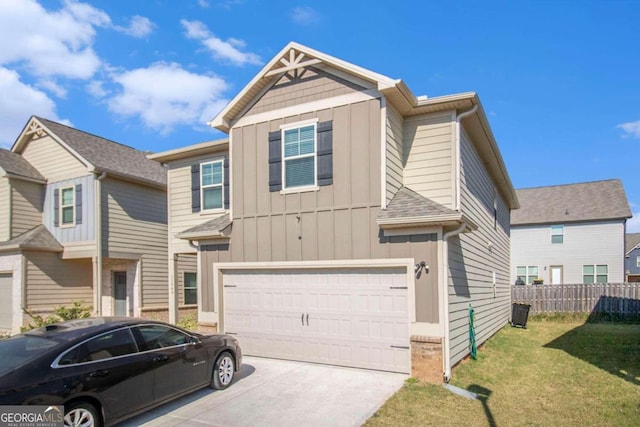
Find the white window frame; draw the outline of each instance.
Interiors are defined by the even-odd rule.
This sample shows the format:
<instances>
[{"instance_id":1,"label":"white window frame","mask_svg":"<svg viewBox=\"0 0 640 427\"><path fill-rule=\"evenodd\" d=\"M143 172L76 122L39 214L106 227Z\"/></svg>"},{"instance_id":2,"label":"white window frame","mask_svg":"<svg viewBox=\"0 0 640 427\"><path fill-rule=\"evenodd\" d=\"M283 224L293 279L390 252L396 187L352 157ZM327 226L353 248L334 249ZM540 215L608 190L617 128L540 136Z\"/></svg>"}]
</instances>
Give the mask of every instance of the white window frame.
<instances>
[{"instance_id":1,"label":"white window frame","mask_svg":"<svg viewBox=\"0 0 640 427\"><path fill-rule=\"evenodd\" d=\"M593 267L593 284L604 283L608 283L609 279L609 271L608 264L583 264L583 269L582 274L583 278L583 282L586 283L585 279L584 281L585 273L584 268L588 266ZM607 268L607 274L606 272L607 280L604 282L598 282L597 277L598 279L598 272L597 268L603 266Z\"/></svg>"},{"instance_id":2,"label":"white window frame","mask_svg":"<svg viewBox=\"0 0 640 427\"><path fill-rule=\"evenodd\" d=\"M317 183L318 168L317 161L318 142L317 133L317 126L319 119L315 119L307 120L288 124L280 126L281 136L281 177L282 187L281 194L294 193L319 190ZM314 140L314 149L313 154L309 154L287 157L285 157L285 132L296 129L302 128L309 126L313 126ZM310 185L286 188L286 161L310 157L313 156L314 162L314 182Z\"/></svg>"},{"instance_id":3,"label":"white window frame","mask_svg":"<svg viewBox=\"0 0 640 427\"><path fill-rule=\"evenodd\" d=\"M197 305L197 291L198 289L197 272L190 271L186 271L184 272L183 273L183 301L184 305ZM190 289L189 290L195 289L196 291L196 303L194 304L187 303L186 298L186 290ZM191 274L195 275L195 286L193 287L187 287L187 282L186 278L187 274Z\"/></svg>"},{"instance_id":4,"label":"white window frame","mask_svg":"<svg viewBox=\"0 0 640 427\"><path fill-rule=\"evenodd\" d=\"M636 258L636 267L640 267L640 256L639 254Z\"/></svg>"},{"instance_id":5,"label":"white window frame","mask_svg":"<svg viewBox=\"0 0 640 427\"><path fill-rule=\"evenodd\" d=\"M59 193L59 227L63 228L66 227L74 227L76 224L76 208L75 185L69 186L61 187ZM71 190L72 196L72 200L71 204L63 205L63 194L67 190ZM69 223L65 223L63 213L65 208L71 208L72 212L72 221Z\"/></svg>"},{"instance_id":6,"label":"white window frame","mask_svg":"<svg viewBox=\"0 0 640 427\"><path fill-rule=\"evenodd\" d=\"M212 212L220 212L224 211L225 201L224 188L225 184L224 177L224 158L217 159L201 163L200 164L200 200L201 212L211 213ZM203 183L203 167L207 165L211 165L216 163L220 163L222 171L222 178L220 184L214 184L206 185L206 187ZM204 193L205 189L215 188L216 187L221 187L221 207L217 208L212 208L206 209L204 203Z\"/></svg>"},{"instance_id":7,"label":"white window frame","mask_svg":"<svg viewBox=\"0 0 640 427\"><path fill-rule=\"evenodd\" d=\"M564 242L564 225L552 225L551 228L551 243L554 244L563 244ZM561 242L554 242L553 239L556 236L561 236L562 240ZM560 233L555 232L553 231L560 230Z\"/></svg>"},{"instance_id":8,"label":"white window frame","mask_svg":"<svg viewBox=\"0 0 640 427\"><path fill-rule=\"evenodd\" d=\"M533 284L534 279L540 278L539 274L540 272L539 266L529 265L518 265L516 268L516 277L521 277L518 273L518 269L520 268L524 268L525 270L524 280L525 284ZM534 268L538 271L537 272L534 276L529 274L529 270L533 268Z\"/></svg>"}]
</instances>

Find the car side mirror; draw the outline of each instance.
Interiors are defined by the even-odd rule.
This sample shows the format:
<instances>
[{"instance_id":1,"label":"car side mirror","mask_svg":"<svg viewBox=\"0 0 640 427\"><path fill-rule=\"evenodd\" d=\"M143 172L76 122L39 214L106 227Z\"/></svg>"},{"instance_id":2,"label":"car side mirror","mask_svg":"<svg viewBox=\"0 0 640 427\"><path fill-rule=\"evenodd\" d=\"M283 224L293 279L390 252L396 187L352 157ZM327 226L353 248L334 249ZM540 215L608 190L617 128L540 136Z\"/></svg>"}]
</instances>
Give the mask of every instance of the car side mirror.
<instances>
[{"instance_id":1,"label":"car side mirror","mask_svg":"<svg viewBox=\"0 0 640 427\"><path fill-rule=\"evenodd\" d=\"M200 339L199 338L195 336L191 336L190 339L190 344L191 344L195 345L200 343Z\"/></svg>"}]
</instances>

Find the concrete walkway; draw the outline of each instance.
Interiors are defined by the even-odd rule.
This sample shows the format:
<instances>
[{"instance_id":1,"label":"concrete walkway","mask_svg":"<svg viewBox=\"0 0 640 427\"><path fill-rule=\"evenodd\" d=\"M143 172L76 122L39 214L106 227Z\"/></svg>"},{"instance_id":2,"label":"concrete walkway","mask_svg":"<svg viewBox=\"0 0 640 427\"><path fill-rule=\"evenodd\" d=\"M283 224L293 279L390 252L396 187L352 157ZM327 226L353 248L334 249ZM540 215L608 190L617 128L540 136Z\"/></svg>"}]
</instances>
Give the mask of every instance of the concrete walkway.
<instances>
[{"instance_id":1,"label":"concrete walkway","mask_svg":"<svg viewBox=\"0 0 640 427\"><path fill-rule=\"evenodd\" d=\"M239 427L276 426L280 427L319 426L360 426L392 395L401 387L408 375L262 358L245 357L243 367L230 387L222 391L204 389L155 409L124 423L119 426L198 426Z\"/></svg>"}]
</instances>

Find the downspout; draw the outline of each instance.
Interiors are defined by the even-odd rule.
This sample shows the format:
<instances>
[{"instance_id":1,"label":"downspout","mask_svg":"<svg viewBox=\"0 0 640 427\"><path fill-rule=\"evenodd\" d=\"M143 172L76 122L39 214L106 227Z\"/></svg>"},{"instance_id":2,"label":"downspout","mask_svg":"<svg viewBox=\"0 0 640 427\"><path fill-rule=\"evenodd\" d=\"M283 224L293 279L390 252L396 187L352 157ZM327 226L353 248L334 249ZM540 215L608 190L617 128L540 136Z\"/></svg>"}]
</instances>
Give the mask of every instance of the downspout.
<instances>
[{"instance_id":1,"label":"downspout","mask_svg":"<svg viewBox=\"0 0 640 427\"><path fill-rule=\"evenodd\" d=\"M467 225L463 223L456 229L443 234L442 276L442 281L444 312L444 341L443 345L444 353L444 379L445 383L448 383L451 377L450 346L450 327L449 308L448 285L448 269L449 265L448 260L448 239L461 233L464 231Z\"/></svg>"},{"instance_id":2,"label":"downspout","mask_svg":"<svg viewBox=\"0 0 640 427\"><path fill-rule=\"evenodd\" d=\"M472 108L456 116L456 132L455 139L456 149L455 162L456 184L456 193L455 210L459 212L461 209L461 141L461 120L470 115L476 112L479 104L475 104Z\"/></svg>"},{"instance_id":3,"label":"downspout","mask_svg":"<svg viewBox=\"0 0 640 427\"><path fill-rule=\"evenodd\" d=\"M107 172L103 172L95 181L94 202L94 207L96 211L95 237L96 243L96 303L95 312L99 318L102 314L102 288L103 284L102 275L103 253L102 234L102 215L101 192L101 181L107 176Z\"/></svg>"}]
</instances>

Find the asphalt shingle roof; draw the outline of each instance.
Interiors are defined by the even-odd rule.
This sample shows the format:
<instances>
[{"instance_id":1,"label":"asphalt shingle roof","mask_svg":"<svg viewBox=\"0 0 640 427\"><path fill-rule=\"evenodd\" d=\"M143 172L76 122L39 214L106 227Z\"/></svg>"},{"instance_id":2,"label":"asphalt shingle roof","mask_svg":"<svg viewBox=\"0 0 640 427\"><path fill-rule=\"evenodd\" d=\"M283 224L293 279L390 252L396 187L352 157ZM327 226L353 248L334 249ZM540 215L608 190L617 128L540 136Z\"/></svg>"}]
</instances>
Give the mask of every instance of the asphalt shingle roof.
<instances>
[{"instance_id":1,"label":"asphalt shingle roof","mask_svg":"<svg viewBox=\"0 0 640 427\"><path fill-rule=\"evenodd\" d=\"M44 225L41 224L32 229L25 232L11 240L4 242L0 242L0 251L4 248L10 247L12 248L17 247L24 250L41 250L57 252L63 252L63 247L55 238Z\"/></svg>"},{"instance_id":2,"label":"asphalt shingle roof","mask_svg":"<svg viewBox=\"0 0 640 427\"><path fill-rule=\"evenodd\" d=\"M520 204L520 208L511 212L511 225L559 223L621 219L628 218L632 216L622 184L618 179L591 182L524 189L515 190Z\"/></svg>"},{"instance_id":3,"label":"asphalt shingle roof","mask_svg":"<svg viewBox=\"0 0 640 427\"><path fill-rule=\"evenodd\" d=\"M22 177L40 180L45 180L44 176L41 175L39 171L20 155L11 151L4 149L0 149L0 168L4 169L8 173Z\"/></svg>"},{"instance_id":4,"label":"asphalt shingle roof","mask_svg":"<svg viewBox=\"0 0 640 427\"><path fill-rule=\"evenodd\" d=\"M160 163L148 159L145 153L131 147L113 141L42 118L36 117L41 123L53 132L81 156L101 171L111 172L118 175L166 186L166 171Z\"/></svg>"},{"instance_id":5,"label":"asphalt shingle roof","mask_svg":"<svg viewBox=\"0 0 640 427\"><path fill-rule=\"evenodd\" d=\"M378 219L396 219L401 218L426 217L448 215L456 214L457 212L439 204L403 186L388 204L386 209L379 212Z\"/></svg>"},{"instance_id":6,"label":"asphalt shingle roof","mask_svg":"<svg viewBox=\"0 0 640 427\"><path fill-rule=\"evenodd\" d=\"M205 235L208 233L217 233L223 230L233 223L228 213L218 217L193 227L186 230L178 234L178 238L182 235L189 235L198 234Z\"/></svg>"},{"instance_id":7,"label":"asphalt shingle roof","mask_svg":"<svg viewBox=\"0 0 640 427\"><path fill-rule=\"evenodd\" d=\"M640 233L628 233L625 237L625 253L627 253L634 249L636 246L640 244Z\"/></svg>"}]
</instances>

